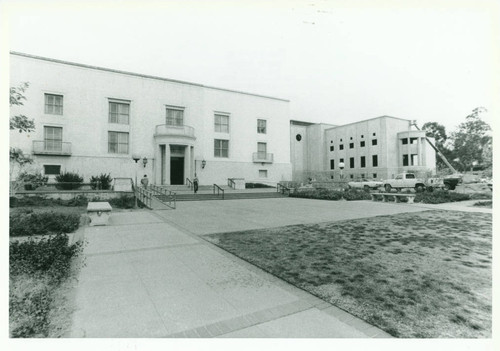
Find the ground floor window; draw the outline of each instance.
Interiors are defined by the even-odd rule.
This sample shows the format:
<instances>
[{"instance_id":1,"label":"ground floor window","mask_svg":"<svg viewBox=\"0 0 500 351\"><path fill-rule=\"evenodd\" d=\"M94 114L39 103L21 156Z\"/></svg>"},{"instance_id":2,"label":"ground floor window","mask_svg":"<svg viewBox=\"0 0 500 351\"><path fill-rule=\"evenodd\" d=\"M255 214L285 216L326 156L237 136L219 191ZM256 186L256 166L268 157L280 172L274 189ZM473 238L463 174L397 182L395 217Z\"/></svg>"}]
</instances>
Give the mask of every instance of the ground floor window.
<instances>
[{"instance_id":1,"label":"ground floor window","mask_svg":"<svg viewBox=\"0 0 500 351\"><path fill-rule=\"evenodd\" d=\"M355 168L355 164L354 157L351 157L350 160L350 168Z\"/></svg>"},{"instance_id":2,"label":"ground floor window","mask_svg":"<svg viewBox=\"0 0 500 351\"><path fill-rule=\"evenodd\" d=\"M268 171L266 170L259 170L259 177L262 178L267 178L268 176Z\"/></svg>"},{"instance_id":3,"label":"ground floor window","mask_svg":"<svg viewBox=\"0 0 500 351\"><path fill-rule=\"evenodd\" d=\"M333 171L334 167L334 160L332 160L334 159L330 160L330 169L332 169Z\"/></svg>"},{"instance_id":4,"label":"ground floor window","mask_svg":"<svg viewBox=\"0 0 500 351\"><path fill-rule=\"evenodd\" d=\"M114 132L110 131L109 133L108 131L108 152L111 153L128 154L129 140L129 133L125 132Z\"/></svg>"},{"instance_id":5,"label":"ground floor window","mask_svg":"<svg viewBox=\"0 0 500 351\"><path fill-rule=\"evenodd\" d=\"M373 173L372 176L374 179L377 178L377 173Z\"/></svg>"},{"instance_id":6,"label":"ground floor window","mask_svg":"<svg viewBox=\"0 0 500 351\"><path fill-rule=\"evenodd\" d=\"M47 175L59 175L60 173L61 166L59 165L43 165L44 169L44 174Z\"/></svg>"},{"instance_id":7,"label":"ground floor window","mask_svg":"<svg viewBox=\"0 0 500 351\"><path fill-rule=\"evenodd\" d=\"M403 154L403 166L408 166L409 164L409 159L408 154Z\"/></svg>"},{"instance_id":8,"label":"ground floor window","mask_svg":"<svg viewBox=\"0 0 500 351\"><path fill-rule=\"evenodd\" d=\"M374 167L378 167L378 155L372 155L372 166Z\"/></svg>"},{"instance_id":9,"label":"ground floor window","mask_svg":"<svg viewBox=\"0 0 500 351\"><path fill-rule=\"evenodd\" d=\"M214 157L223 157L228 158L229 144L229 140L214 139Z\"/></svg>"}]
</instances>

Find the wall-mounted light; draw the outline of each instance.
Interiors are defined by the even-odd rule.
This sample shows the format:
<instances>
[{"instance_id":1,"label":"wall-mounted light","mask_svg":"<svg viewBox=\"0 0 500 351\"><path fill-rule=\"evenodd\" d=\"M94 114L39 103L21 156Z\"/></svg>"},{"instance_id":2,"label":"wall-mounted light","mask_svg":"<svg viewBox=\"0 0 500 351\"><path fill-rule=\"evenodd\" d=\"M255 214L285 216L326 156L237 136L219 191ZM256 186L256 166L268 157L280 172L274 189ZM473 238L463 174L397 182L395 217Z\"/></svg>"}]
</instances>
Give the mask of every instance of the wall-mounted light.
<instances>
[{"instance_id":1,"label":"wall-mounted light","mask_svg":"<svg viewBox=\"0 0 500 351\"><path fill-rule=\"evenodd\" d=\"M206 165L206 160L203 159L201 163L202 169L204 169Z\"/></svg>"},{"instance_id":2,"label":"wall-mounted light","mask_svg":"<svg viewBox=\"0 0 500 351\"><path fill-rule=\"evenodd\" d=\"M143 166L146 167L146 166L148 162L148 161L147 157L144 157L142 161L143 162Z\"/></svg>"},{"instance_id":3,"label":"wall-mounted light","mask_svg":"<svg viewBox=\"0 0 500 351\"><path fill-rule=\"evenodd\" d=\"M132 158L136 163L141 159L140 155L134 154L133 153Z\"/></svg>"}]
</instances>

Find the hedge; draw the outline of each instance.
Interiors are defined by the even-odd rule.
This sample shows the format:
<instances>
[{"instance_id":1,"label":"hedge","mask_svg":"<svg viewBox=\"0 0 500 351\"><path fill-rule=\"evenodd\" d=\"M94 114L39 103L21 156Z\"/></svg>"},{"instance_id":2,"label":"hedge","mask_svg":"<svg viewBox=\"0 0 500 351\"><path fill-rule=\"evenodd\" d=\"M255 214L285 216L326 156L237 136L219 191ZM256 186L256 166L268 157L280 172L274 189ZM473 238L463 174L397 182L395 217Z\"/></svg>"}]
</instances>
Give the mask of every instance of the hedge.
<instances>
[{"instance_id":1,"label":"hedge","mask_svg":"<svg viewBox=\"0 0 500 351\"><path fill-rule=\"evenodd\" d=\"M35 213L31 210L21 211L10 214L9 236L21 236L40 235L51 234L70 233L74 231L79 227L80 217L78 214L70 213L69 214L52 211Z\"/></svg>"}]
</instances>

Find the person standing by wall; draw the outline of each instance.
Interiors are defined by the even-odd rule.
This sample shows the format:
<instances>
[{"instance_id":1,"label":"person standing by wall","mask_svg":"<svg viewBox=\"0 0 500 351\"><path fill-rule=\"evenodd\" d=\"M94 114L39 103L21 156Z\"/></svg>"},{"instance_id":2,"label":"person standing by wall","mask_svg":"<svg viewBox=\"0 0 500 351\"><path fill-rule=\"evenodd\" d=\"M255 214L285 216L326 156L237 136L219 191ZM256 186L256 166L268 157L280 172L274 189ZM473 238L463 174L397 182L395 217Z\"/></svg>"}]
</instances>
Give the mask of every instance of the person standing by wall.
<instances>
[{"instance_id":1,"label":"person standing by wall","mask_svg":"<svg viewBox=\"0 0 500 351\"><path fill-rule=\"evenodd\" d=\"M196 194L198 190L198 185L199 181L197 176L195 172L195 176L193 180L194 193Z\"/></svg>"}]
</instances>

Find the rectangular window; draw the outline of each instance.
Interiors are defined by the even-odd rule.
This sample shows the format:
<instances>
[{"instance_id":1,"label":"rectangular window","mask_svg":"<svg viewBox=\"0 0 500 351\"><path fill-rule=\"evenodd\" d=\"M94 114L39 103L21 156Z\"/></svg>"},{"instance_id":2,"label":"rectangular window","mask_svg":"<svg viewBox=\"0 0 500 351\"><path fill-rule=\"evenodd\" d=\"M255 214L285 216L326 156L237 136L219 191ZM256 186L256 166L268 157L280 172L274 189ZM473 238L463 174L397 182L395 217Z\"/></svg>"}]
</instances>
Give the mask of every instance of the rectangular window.
<instances>
[{"instance_id":1,"label":"rectangular window","mask_svg":"<svg viewBox=\"0 0 500 351\"><path fill-rule=\"evenodd\" d=\"M361 156L360 161L361 168L362 168L366 167L366 160L365 156Z\"/></svg>"},{"instance_id":2,"label":"rectangular window","mask_svg":"<svg viewBox=\"0 0 500 351\"><path fill-rule=\"evenodd\" d=\"M330 160L330 169L332 169L333 171L334 167L334 160L332 160L334 159Z\"/></svg>"},{"instance_id":3,"label":"rectangular window","mask_svg":"<svg viewBox=\"0 0 500 351\"><path fill-rule=\"evenodd\" d=\"M215 114L215 132L225 133L229 133L229 116L227 115Z\"/></svg>"},{"instance_id":4,"label":"rectangular window","mask_svg":"<svg viewBox=\"0 0 500 351\"><path fill-rule=\"evenodd\" d=\"M109 123L125 124L129 124L129 120L130 104L126 102L121 102L109 101L109 120L108 118Z\"/></svg>"},{"instance_id":5,"label":"rectangular window","mask_svg":"<svg viewBox=\"0 0 500 351\"><path fill-rule=\"evenodd\" d=\"M44 127L44 150L49 151L62 151L62 134L63 128L61 127Z\"/></svg>"},{"instance_id":6,"label":"rectangular window","mask_svg":"<svg viewBox=\"0 0 500 351\"><path fill-rule=\"evenodd\" d=\"M409 144L408 143L408 139L407 138L403 138L402 140L401 138L402 144L403 145Z\"/></svg>"},{"instance_id":7,"label":"rectangular window","mask_svg":"<svg viewBox=\"0 0 500 351\"><path fill-rule=\"evenodd\" d=\"M350 179L353 179L354 177L354 175L352 174L350 174Z\"/></svg>"},{"instance_id":8,"label":"rectangular window","mask_svg":"<svg viewBox=\"0 0 500 351\"><path fill-rule=\"evenodd\" d=\"M344 148L343 144L340 144L339 146L339 150L343 150Z\"/></svg>"},{"instance_id":9,"label":"rectangular window","mask_svg":"<svg viewBox=\"0 0 500 351\"><path fill-rule=\"evenodd\" d=\"M59 95L49 94L45 94L45 114L63 115L63 96Z\"/></svg>"},{"instance_id":10,"label":"rectangular window","mask_svg":"<svg viewBox=\"0 0 500 351\"><path fill-rule=\"evenodd\" d=\"M350 160L350 168L354 168L355 166L355 164L354 157L351 157Z\"/></svg>"},{"instance_id":11,"label":"rectangular window","mask_svg":"<svg viewBox=\"0 0 500 351\"><path fill-rule=\"evenodd\" d=\"M258 155L259 159L266 159L267 153L267 144L265 143L259 142L257 143L258 149L257 147Z\"/></svg>"},{"instance_id":12,"label":"rectangular window","mask_svg":"<svg viewBox=\"0 0 500 351\"><path fill-rule=\"evenodd\" d=\"M223 157L228 158L229 142L229 140L225 140L215 139L214 142L214 156L217 157Z\"/></svg>"},{"instance_id":13,"label":"rectangular window","mask_svg":"<svg viewBox=\"0 0 500 351\"><path fill-rule=\"evenodd\" d=\"M418 163L418 154L411 154L411 164L412 166L416 166L420 165Z\"/></svg>"},{"instance_id":14,"label":"rectangular window","mask_svg":"<svg viewBox=\"0 0 500 351\"><path fill-rule=\"evenodd\" d=\"M372 155L372 166L374 167L378 167L378 155Z\"/></svg>"},{"instance_id":15,"label":"rectangular window","mask_svg":"<svg viewBox=\"0 0 500 351\"><path fill-rule=\"evenodd\" d=\"M267 122L266 120L258 119L257 122L257 133L262 134L266 134L267 132Z\"/></svg>"},{"instance_id":16,"label":"rectangular window","mask_svg":"<svg viewBox=\"0 0 500 351\"><path fill-rule=\"evenodd\" d=\"M373 173L372 176L372 178L376 179L377 177L377 173Z\"/></svg>"},{"instance_id":17,"label":"rectangular window","mask_svg":"<svg viewBox=\"0 0 500 351\"><path fill-rule=\"evenodd\" d=\"M350 143L349 146L350 149L353 149L354 147L354 143Z\"/></svg>"},{"instance_id":18,"label":"rectangular window","mask_svg":"<svg viewBox=\"0 0 500 351\"><path fill-rule=\"evenodd\" d=\"M365 174L363 174L365 173L361 174L361 178L364 179L365 179Z\"/></svg>"},{"instance_id":19,"label":"rectangular window","mask_svg":"<svg viewBox=\"0 0 500 351\"><path fill-rule=\"evenodd\" d=\"M267 178L268 176L268 171L266 170L259 170L259 177L262 178Z\"/></svg>"},{"instance_id":20,"label":"rectangular window","mask_svg":"<svg viewBox=\"0 0 500 351\"><path fill-rule=\"evenodd\" d=\"M166 110L166 125L175 126L182 126L184 125L183 118L184 110L180 108L175 108L167 107Z\"/></svg>"},{"instance_id":21,"label":"rectangular window","mask_svg":"<svg viewBox=\"0 0 500 351\"><path fill-rule=\"evenodd\" d=\"M403 157L403 166L408 166L409 164L409 159L408 154L404 154Z\"/></svg>"},{"instance_id":22,"label":"rectangular window","mask_svg":"<svg viewBox=\"0 0 500 351\"><path fill-rule=\"evenodd\" d=\"M373 146L377 145L377 139L372 139L372 144Z\"/></svg>"},{"instance_id":23,"label":"rectangular window","mask_svg":"<svg viewBox=\"0 0 500 351\"><path fill-rule=\"evenodd\" d=\"M334 146L330 146L330 151L334 151Z\"/></svg>"},{"instance_id":24,"label":"rectangular window","mask_svg":"<svg viewBox=\"0 0 500 351\"><path fill-rule=\"evenodd\" d=\"M129 133L125 132L115 132L109 131L108 134L108 153L128 154L129 144Z\"/></svg>"},{"instance_id":25,"label":"rectangular window","mask_svg":"<svg viewBox=\"0 0 500 351\"><path fill-rule=\"evenodd\" d=\"M61 166L59 165L43 165L44 169L44 175L59 175L60 173Z\"/></svg>"},{"instance_id":26,"label":"rectangular window","mask_svg":"<svg viewBox=\"0 0 500 351\"><path fill-rule=\"evenodd\" d=\"M344 163L344 159L342 158L340 158L339 163Z\"/></svg>"},{"instance_id":27,"label":"rectangular window","mask_svg":"<svg viewBox=\"0 0 500 351\"><path fill-rule=\"evenodd\" d=\"M361 141L360 143L360 147L365 147L365 141Z\"/></svg>"},{"instance_id":28,"label":"rectangular window","mask_svg":"<svg viewBox=\"0 0 500 351\"><path fill-rule=\"evenodd\" d=\"M417 139L419 138L413 137L415 138L410 138L410 143L412 144L416 144L417 143Z\"/></svg>"}]
</instances>

